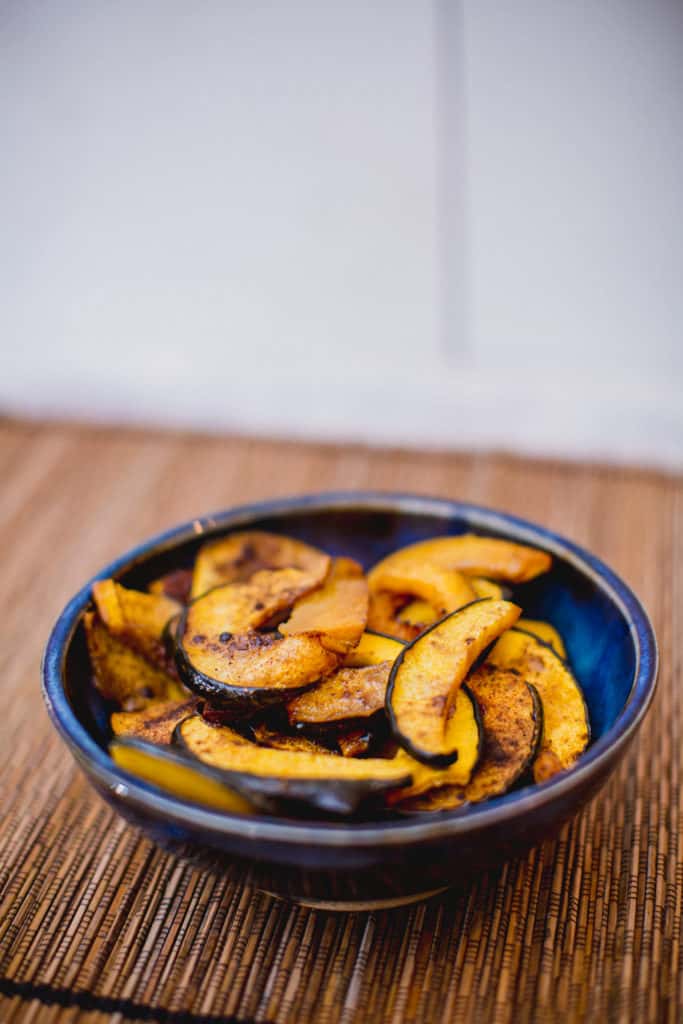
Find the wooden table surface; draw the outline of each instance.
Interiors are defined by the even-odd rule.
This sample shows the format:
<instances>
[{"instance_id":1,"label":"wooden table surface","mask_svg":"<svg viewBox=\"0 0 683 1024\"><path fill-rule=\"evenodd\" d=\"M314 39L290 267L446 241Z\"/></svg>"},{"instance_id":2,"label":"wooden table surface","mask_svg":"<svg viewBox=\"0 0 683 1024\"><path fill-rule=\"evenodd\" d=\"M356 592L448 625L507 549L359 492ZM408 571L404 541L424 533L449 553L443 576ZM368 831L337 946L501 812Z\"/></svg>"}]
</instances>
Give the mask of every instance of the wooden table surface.
<instances>
[{"instance_id":1,"label":"wooden table surface","mask_svg":"<svg viewBox=\"0 0 683 1024\"><path fill-rule=\"evenodd\" d=\"M0 1021L212 1020L324 1022L588 1020L683 1021L683 984L680 937L683 866L681 847L681 637L683 633L683 482L647 471L480 455L413 453L0 421L0 521L3 527L2 588L2 715L0 719L3 813L0 829L0 993ZM152 533L200 514L260 497L354 488L410 491L488 504L541 522L597 552L633 585L653 615L662 653L660 684L654 706L628 758L602 794L553 841L467 887L421 905L394 911L338 915L291 907L246 888L238 875L212 880L154 848L113 814L86 785L47 721L38 689L40 654L52 621L71 594L106 562Z\"/></svg>"}]
</instances>

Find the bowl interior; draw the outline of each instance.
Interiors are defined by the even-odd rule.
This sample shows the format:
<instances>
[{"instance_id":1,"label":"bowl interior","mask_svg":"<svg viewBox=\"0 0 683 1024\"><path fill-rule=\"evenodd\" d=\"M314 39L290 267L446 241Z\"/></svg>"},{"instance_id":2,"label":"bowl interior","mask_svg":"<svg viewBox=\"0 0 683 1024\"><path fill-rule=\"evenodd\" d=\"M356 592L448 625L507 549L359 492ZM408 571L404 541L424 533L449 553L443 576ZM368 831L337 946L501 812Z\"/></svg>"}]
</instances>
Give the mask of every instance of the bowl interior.
<instances>
[{"instance_id":1,"label":"bowl interior","mask_svg":"<svg viewBox=\"0 0 683 1024\"><path fill-rule=\"evenodd\" d=\"M613 725L628 700L636 670L636 649L625 613L599 581L598 573L587 563L580 563L572 552L559 553L554 539L543 531L479 510L466 508L454 515L376 508L303 508L250 518L248 526L292 535L321 547L332 554L353 556L367 568L398 547L429 537L472 531L515 539L553 549L554 561L552 572L514 590L514 597L522 606L525 617L545 619L557 627L565 641L571 664L583 690L589 711L593 742ZM65 692L78 719L104 749L109 739L109 708L93 687L83 629L80 625L73 635L64 664ZM171 546L155 546L137 556L117 574L122 583L143 589L151 580L169 570L191 565L198 548L208 534L189 531ZM214 534L230 532L219 524Z\"/></svg>"}]
</instances>

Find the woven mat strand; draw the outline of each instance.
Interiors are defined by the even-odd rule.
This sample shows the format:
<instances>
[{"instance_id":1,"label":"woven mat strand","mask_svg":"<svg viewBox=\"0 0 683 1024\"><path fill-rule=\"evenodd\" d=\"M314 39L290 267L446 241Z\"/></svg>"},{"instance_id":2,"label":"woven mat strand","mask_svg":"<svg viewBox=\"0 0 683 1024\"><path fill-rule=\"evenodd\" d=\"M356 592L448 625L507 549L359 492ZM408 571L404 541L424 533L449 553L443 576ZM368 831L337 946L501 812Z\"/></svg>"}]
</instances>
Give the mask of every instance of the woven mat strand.
<instances>
[{"instance_id":1,"label":"woven mat strand","mask_svg":"<svg viewBox=\"0 0 683 1024\"><path fill-rule=\"evenodd\" d=\"M651 473L485 456L429 455L106 431L0 422L0 522L3 528L1 769L3 806L0 836L0 1019L4 1022L227 1019L322 1024L453 1020L523 1024L528 1021L679 1021L683 1019L680 930L683 866L681 850L681 637L683 633L683 482ZM38 690L40 652L52 621L66 599L101 565L145 536L196 514L262 497L340 488L400 489L472 500L539 520L592 548L630 581L652 612L661 647L662 666L658 696L635 747L605 791L559 837L465 889L412 908L371 914L336 915L294 908L245 887L238 873L217 880L176 862L126 826L90 791L46 720Z\"/></svg>"}]
</instances>

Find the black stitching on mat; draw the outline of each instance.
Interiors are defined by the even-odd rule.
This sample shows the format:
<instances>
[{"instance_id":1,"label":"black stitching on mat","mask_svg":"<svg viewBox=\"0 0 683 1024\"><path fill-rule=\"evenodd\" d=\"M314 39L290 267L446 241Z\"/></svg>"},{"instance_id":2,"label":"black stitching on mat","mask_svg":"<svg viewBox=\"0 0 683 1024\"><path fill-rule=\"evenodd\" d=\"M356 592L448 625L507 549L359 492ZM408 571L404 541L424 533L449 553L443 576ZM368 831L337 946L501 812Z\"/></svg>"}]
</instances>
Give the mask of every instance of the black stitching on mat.
<instances>
[{"instance_id":1,"label":"black stitching on mat","mask_svg":"<svg viewBox=\"0 0 683 1024\"><path fill-rule=\"evenodd\" d=\"M184 1011L172 1011L137 1003L132 1000L93 995L89 992L55 988L49 985L15 981L10 979L0 978L0 993L10 997L17 996L26 1000L37 1000L47 1005L58 1005L64 1007L77 1007L90 1011L98 1011L111 1014L120 1013L129 1018L158 1022L162 1024L242 1024L254 1024L245 1018L200 1014Z\"/></svg>"}]
</instances>

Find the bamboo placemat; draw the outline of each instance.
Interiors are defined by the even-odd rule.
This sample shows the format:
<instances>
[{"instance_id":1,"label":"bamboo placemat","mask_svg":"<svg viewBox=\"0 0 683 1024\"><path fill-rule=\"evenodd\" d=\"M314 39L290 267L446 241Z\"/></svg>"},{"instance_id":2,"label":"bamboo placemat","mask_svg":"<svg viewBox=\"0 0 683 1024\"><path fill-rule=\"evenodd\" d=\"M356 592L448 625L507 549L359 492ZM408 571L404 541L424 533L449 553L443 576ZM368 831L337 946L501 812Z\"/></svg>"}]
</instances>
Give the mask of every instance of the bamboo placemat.
<instances>
[{"instance_id":1,"label":"bamboo placemat","mask_svg":"<svg viewBox=\"0 0 683 1024\"><path fill-rule=\"evenodd\" d=\"M2 593L2 656L0 892L0 1022L103 1022L109 1020L331 1022L441 1021L511 1022L596 1020L683 1021L683 987L680 937L683 859L679 846L681 814L681 637L683 633L683 482L650 472L523 460L503 456L423 454L124 432L0 422L0 520L3 530ZM405 910L340 915L294 908L245 887L238 872L218 880L175 861L130 829L89 789L46 720L38 689L40 653L51 623L67 598L104 563L153 532L194 515L266 496L346 488L398 489L454 497L502 508L547 524L596 551L634 586L653 616L662 652L659 694L636 744L610 785L559 837L473 885Z\"/></svg>"}]
</instances>

